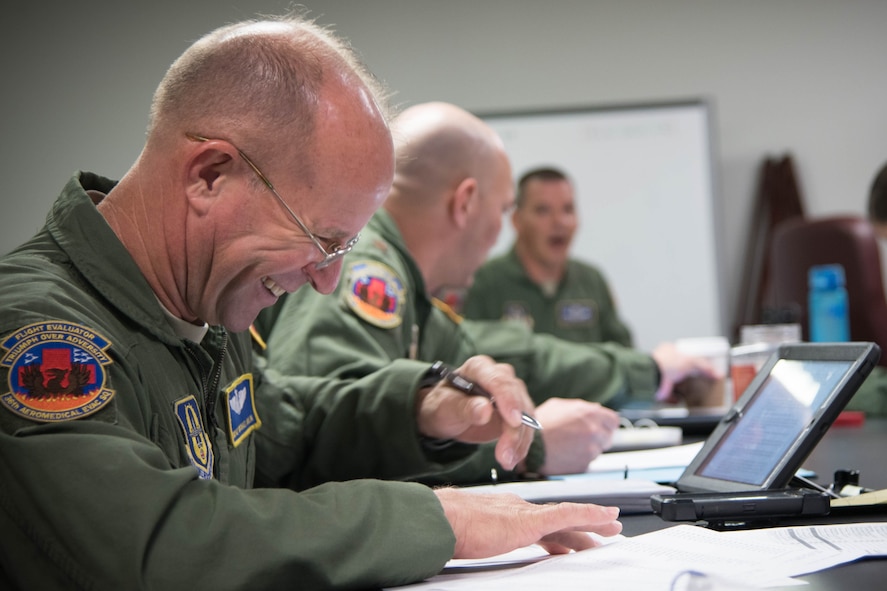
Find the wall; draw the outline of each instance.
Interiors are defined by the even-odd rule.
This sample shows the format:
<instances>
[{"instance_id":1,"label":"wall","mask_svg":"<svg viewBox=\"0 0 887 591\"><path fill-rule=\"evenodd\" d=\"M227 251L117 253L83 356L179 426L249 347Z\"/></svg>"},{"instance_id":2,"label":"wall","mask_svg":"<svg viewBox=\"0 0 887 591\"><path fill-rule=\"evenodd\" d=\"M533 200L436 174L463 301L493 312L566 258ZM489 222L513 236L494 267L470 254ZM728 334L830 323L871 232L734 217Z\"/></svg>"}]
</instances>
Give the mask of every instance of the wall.
<instances>
[{"instance_id":1,"label":"wall","mask_svg":"<svg viewBox=\"0 0 887 591\"><path fill-rule=\"evenodd\" d=\"M719 179L727 285L726 309L733 311L742 270L742 255L760 161L768 154L793 153L809 213L862 212L869 181L887 155L887 78L885 74L887 3L880 0L751 0L744 2L725 0L450 0L305 0L310 12L351 39L377 74L397 91L396 100L403 105L428 100L447 100L479 112L537 109L707 96L714 102L719 161ZM46 210L71 172L83 167L110 176L122 175L141 147L151 92L170 62L195 38L212 27L255 14L281 12L289 3L277 0L156 0L136 5L112 0L46 3L12 0L5 9L0 38L4 107L0 120L0 169L4 183L0 249L3 253L31 235L42 223ZM675 275L692 272L675 263Z\"/></svg>"}]
</instances>

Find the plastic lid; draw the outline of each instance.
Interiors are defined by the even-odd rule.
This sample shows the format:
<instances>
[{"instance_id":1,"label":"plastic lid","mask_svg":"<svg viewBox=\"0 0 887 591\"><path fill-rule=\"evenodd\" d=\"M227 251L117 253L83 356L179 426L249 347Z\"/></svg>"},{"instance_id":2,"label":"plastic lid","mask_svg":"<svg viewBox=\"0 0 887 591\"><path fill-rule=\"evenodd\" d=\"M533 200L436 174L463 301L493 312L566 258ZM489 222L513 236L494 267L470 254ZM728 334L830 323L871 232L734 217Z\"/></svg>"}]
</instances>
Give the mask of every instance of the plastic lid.
<instances>
[{"instance_id":1,"label":"plastic lid","mask_svg":"<svg viewBox=\"0 0 887 591\"><path fill-rule=\"evenodd\" d=\"M843 265L838 264L824 265L813 266L809 269L808 278L808 283L810 288L816 290L834 289L838 287L843 287L845 283L845 277Z\"/></svg>"}]
</instances>

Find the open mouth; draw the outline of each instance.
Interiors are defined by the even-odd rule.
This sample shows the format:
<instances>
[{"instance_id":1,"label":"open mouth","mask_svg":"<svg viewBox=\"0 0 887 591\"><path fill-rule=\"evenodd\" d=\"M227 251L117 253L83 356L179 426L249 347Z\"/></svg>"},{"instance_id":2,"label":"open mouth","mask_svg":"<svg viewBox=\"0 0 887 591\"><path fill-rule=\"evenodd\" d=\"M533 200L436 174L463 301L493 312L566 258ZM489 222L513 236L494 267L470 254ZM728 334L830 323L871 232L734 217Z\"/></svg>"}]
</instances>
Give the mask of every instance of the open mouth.
<instances>
[{"instance_id":1,"label":"open mouth","mask_svg":"<svg viewBox=\"0 0 887 591\"><path fill-rule=\"evenodd\" d=\"M554 236L549 238L548 242L550 246L557 248L562 248L568 245L568 240L566 237L558 236Z\"/></svg>"},{"instance_id":2,"label":"open mouth","mask_svg":"<svg viewBox=\"0 0 887 591\"><path fill-rule=\"evenodd\" d=\"M280 297L282 295L286 293L286 290L280 286L278 284L268 277L264 277L262 280L263 285L276 297Z\"/></svg>"}]
</instances>

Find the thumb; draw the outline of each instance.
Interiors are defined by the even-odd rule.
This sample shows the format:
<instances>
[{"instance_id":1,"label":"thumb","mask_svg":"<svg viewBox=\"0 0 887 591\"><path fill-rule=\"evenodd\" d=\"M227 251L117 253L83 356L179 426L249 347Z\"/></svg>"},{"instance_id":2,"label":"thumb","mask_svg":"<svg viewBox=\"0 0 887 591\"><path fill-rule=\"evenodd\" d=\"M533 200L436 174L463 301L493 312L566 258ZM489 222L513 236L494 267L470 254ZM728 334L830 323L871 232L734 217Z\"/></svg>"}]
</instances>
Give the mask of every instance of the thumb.
<instances>
[{"instance_id":1,"label":"thumb","mask_svg":"<svg viewBox=\"0 0 887 591\"><path fill-rule=\"evenodd\" d=\"M464 410L464 414L463 418L472 425L482 425L487 423L490 419L493 409L493 405L488 399L478 396L470 396L466 397L466 404L463 406Z\"/></svg>"}]
</instances>

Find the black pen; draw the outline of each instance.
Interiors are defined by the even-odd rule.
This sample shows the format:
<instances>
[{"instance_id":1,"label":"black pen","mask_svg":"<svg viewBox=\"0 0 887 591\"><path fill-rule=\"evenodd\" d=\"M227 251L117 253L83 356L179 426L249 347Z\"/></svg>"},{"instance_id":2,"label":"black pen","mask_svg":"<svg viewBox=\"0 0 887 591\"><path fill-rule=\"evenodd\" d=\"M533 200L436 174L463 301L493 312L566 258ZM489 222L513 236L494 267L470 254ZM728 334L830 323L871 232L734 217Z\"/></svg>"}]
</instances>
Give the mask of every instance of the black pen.
<instances>
[{"instance_id":1,"label":"black pen","mask_svg":"<svg viewBox=\"0 0 887 591\"><path fill-rule=\"evenodd\" d=\"M454 388L468 395L482 396L493 402L495 407L495 402L493 396L481 386L465 378L440 361L436 361L431 368L431 372L435 373L445 380ZM533 417L525 412L521 412L521 420L523 424L537 430L542 430L542 425Z\"/></svg>"}]
</instances>

